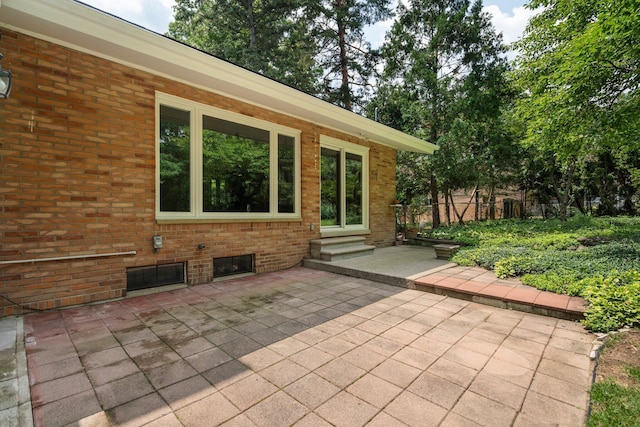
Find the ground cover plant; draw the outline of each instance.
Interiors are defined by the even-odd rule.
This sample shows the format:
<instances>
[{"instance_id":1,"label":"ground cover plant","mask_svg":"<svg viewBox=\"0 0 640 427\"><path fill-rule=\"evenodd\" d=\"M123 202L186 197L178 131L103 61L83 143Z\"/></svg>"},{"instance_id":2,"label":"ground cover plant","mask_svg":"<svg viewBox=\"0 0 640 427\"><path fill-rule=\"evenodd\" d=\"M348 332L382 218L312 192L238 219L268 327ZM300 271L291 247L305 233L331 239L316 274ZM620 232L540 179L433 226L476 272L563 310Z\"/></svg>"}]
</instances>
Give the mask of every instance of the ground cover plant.
<instances>
[{"instance_id":1,"label":"ground cover plant","mask_svg":"<svg viewBox=\"0 0 640 427\"><path fill-rule=\"evenodd\" d=\"M433 238L453 240L465 244L451 260L461 265L478 265L493 270L498 277L519 277L523 283L543 290L585 297L588 305L584 323L588 329L603 332L614 330L626 325L640 326L640 217L599 217L577 216L566 221L534 219L528 220L502 220L472 223L424 231L423 236Z\"/></svg>"}]
</instances>

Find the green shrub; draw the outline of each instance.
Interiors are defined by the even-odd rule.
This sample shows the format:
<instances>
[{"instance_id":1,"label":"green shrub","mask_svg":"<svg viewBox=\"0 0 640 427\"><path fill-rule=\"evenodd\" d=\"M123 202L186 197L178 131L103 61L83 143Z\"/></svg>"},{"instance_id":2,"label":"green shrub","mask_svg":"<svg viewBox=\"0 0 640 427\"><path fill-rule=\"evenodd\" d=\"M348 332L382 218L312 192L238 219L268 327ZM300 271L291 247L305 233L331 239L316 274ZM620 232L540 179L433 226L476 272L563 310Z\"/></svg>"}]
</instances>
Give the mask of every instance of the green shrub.
<instances>
[{"instance_id":1,"label":"green shrub","mask_svg":"<svg viewBox=\"0 0 640 427\"><path fill-rule=\"evenodd\" d=\"M567 272L562 273L550 272L546 272L541 274L525 274L521 279L522 283L536 288L541 290L553 292L561 294L566 294L572 296L578 296L582 295L583 285L581 281L575 273Z\"/></svg>"},{"instance_id":2,"label":"green shrub","mask_svg":"<svg viewBox=\"0 0 640 427\"><path fill-rule=\"evenodd\" d=\"M477 265L489 269L494 269L495 264L500 260L508 257L517 252L522 252L522 248L504 247L497 246L497 247L462 248L456 253L452 259L452 261L460 265Z\"/></svg>"},{"instance_id":3,"label":"green shrub","mask_svg":"<svg viewBox=\"0 0 640 427\"><path fill-rule=\"evenodd\" d=\"M498 278L502 278L520 276L527 274L543 272L543 268L538 261L540 260L540 256L530 255L513 255L508 257L500 259L495 263L494 268L495 273Z\"/></svg>"},{"instance_id":4,"label":"green shrub","mask_svg":"<svg viewBox=\"0 0 640 427\"><path fill-rule=\"evenodd\" d=\"M621 272L614 271L607 277L600 276L583 279L584 290L583 295L588 305L585 315L584 325L588 329L603 332L614 330L626 325L633 327L640 325L640 271L636 270Z\"/></svg>"},{"instance_id":5,"label":"green shrub","mask_svg":"<svg viewBox=\"0 0 640 427\"><path fill-rule=\"evenodd\" d=\"M477 256L476 256L479 251L476 249L468 249L462 248L451 258L451 262L455 263L462 266L472 266L481 265L477 261Z\"/></svg>"},{"instance_id":6,"label":"green shrub","mask_svg":"<svg viewBox=\"0 0 640 427\"><path fill-rule=\"evenodd\" d=\"M613 218L603 217L598 218L583 216L576 216L565 222L557 220L502 220L471 222L461 226L457 225L424 230L422 234L425 237L453 240L473 246L489 243L496 245L503 245L510 242L521 246L543 248L552 248L562 250L578 244L578 238L585 238L604 237L612 240L629 239L640 240L640 217L617 217Z\"/></svg>"}]
</instances>

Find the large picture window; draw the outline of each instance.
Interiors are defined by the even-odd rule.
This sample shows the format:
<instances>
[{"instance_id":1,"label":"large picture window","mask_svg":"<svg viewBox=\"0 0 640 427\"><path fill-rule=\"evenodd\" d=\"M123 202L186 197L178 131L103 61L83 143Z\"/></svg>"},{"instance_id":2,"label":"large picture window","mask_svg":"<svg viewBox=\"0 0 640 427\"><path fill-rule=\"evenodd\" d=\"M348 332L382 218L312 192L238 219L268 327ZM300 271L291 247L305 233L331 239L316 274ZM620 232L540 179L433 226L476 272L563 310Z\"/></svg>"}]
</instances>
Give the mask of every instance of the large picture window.
<instances>
[{"instance_id":1,"label":"large picture window","mask_svg":"<svg viewBox=\"0 0 640 427\"><path fill-rule=\"evenodd\" d=\"M368 229L368 148L323 136L321 141L321 224L323 232L340 232Z\"/></svg>"},{"instance_id":2,"label":"large picture window","mask_svg":"<svg viewBox=\"0 0 640 427\"><path fill-rule=\"evenodd\" d=\"M157 178L157 218L162 219L252 219L291 218L300 216L300 131L164 94L157 94L158 149Z\"/></svg>"}]
</instances>

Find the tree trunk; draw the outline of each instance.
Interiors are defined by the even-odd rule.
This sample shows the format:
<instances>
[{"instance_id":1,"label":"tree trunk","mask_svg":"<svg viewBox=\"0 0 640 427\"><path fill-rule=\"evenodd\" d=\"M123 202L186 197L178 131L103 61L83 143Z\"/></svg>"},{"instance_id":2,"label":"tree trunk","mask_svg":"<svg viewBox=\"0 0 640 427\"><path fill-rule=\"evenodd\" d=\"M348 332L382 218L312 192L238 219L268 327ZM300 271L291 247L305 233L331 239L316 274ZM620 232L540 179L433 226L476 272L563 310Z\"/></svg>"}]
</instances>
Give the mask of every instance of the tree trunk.
<instances>
[{"instance_id":1,"label":"tree trunk","mask_svg":"<svg viewBox=\"0 0 640 427\"><path fill-rule=\"evenodd\" d=\"M459 224L462 225L464 224L463 219L463 218L458 212L454 202L452 193L450 191L449 196L451 205L453 212L457 219ZM463 214L464 216L464 211Z\"/></svg>"},{"instance_id":2,"label":"tree trunk","mask_svg":"<svg viewBox=\"0 0 640 427\"><path fill-rule=\"evenodd\" d=\"M339 53L341 77L340 97L343 103L343 107L352 112L352 105L349 88L348 60L347 55L346 30L346 24L341 16L340 8L345 7L344 0L337 0L337 20L339 44Z\"/></svg>"},{"instance_id":3,"label":"tree trunk","mask_svg":"<svg viewBox=\"0 0 640 427\"><path fill-rule=\"evenodd\" d=\"M495 220L495 203L494 188L492 183L489 190L489 195L487 199L489 204L488 208L487 219Z\"/></svg>"},{"instance_id":4,"label":"tree trunk","mask_svg":"<svg viewBox=\"0 0 640 427\"><path fill-rule=\"evenodd\" d=\"M250 67L252 70L256 70L260 69L260 64L256 64L257 42L257 30L255 21L254 10L254 0L247 0L246 3L247 17L249 21L249 51L251 52L250 59Z\"/></svg>"},{"instance_id":5,"label":"tree trunk","mask_svg":"<svg viewBox=\"0 0 640 427\"><path fill-rule=\"evenodd\" d=\"M489 202L490 204L490 218L491 220L495 220L496 218L496 205L495 196L493 193L492 196Z\"/></svg>"},{"instance_id":6,"label":"tree trunk","mask_svg":"<svg viewBox=\"0 0 640 427\"><path fill-rule=\"evenodd\" d=\"M561 173L560 182L558 182L554 175L553 182L555 192L558 199L560 220L564 222L567 221L568 213L568 209L570 202L574 171L575 171L575 163L571 162L571 164L565 167L560 167Z\"/></svg>"},{"instance_id":7,"label":"tree trunk","mask_svg":"<svg viewBox=\"0 0 640 427\"><path fill-rule=\"evenodd\" d=\"M564 179L563 186L563 192L560 203L560 209L561 221L567 221L569 202L570 199L573 175L575 169L575 165L571 164L563 174Z\"/></svg>"},{"instance_id":8,"label":"tree trunk","mask_svg":"<svg viewBox=\"0 0 640 427\"><path fill-rule=\"evenodd\" d=\"M476 223L479 219L479 192L477 191L478 187L478 185L476 185L475 198L475 204L474 221L476 221Z\"/></svg>"},{"instance_id":9,"label":"tree trunk","mask_svg":"<svg viewBox=\"0 0 640 427\"><path fill-rule=\"evenodd\" d=\"M582 215L586 215L586 209L584 205L584 197L576 197L574 201L575 205Z\"/></svg>"},{"instance_id":10,"label":"tree trunk","mask_svg":"<svg viewBox=\"0 0 640 427\"><path fill-rule=\"evenodd\" d=\"M476 198L476 205L477 207L477 202L478 186L477 184L473 191L468 203L466 205L461 214L459 214L455 205L453 197L451 193L450 192L450 197L451 205L453 209L453 211L457 218L460 225L464 225L464 217L475 196ZM476 211L476 217L477 215L477 209Z\"/></svg>"},{"instance_id":11,"label":"tree trunk","mask_svg":"<svg viewBox=\"0 0 640 427\"><path fill-rule=\"evenodd\" d=\"M448 187L445 187L443 190L444 195L445 207L445 218L447 227L451 227L451 219L450 204L449 200L450 196L450 191Z\"/></svg>"},{"instance_id":12,"label":"tree trunk","mask_svg":"<svg viewBox=\"0 0 640 427\"><path fill-rule=\"evenodd\" d=\"M441 225L440 214L440 208L438 200L438 188L437 183L436 176L432 173L430 177L430 190L432 202L432 228L437 228Z\"/></svg>"},{"instance_id":13,"label":"tree trunk","mask_svg":"<svg viewBox=\"0 0 640 427\"><path fill-rule=\"evenodd\" d=\"M253 5L253 1L249 2L249 7L248 11L250 28L250 48L255 51L257 43L256 34L256 28L254 14Z\"/></svg>"},{"instance_id":14,"label":"tree trunk","mask_svg":"<svg viewBox=\"0 0 640 427\"><path fill-rule=\"evenodd\" d=\"M562 194L560 199L559 201L560 219L563 223L567 221L567 201L566 194Z\"/></svg>"}]
</instances>

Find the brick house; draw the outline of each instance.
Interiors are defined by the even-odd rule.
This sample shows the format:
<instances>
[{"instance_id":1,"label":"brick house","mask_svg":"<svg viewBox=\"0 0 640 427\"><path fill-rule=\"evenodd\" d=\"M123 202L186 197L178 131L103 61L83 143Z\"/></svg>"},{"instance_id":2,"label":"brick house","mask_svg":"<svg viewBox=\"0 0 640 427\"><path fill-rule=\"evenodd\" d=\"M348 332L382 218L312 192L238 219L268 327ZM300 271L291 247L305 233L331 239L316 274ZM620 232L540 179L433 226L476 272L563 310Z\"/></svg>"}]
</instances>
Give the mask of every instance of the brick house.
<instances>
[{"instance_id":1,"label":"brick house","mask_svg":"<svg viewBox=\"0 0 640 427\"><path fill-rule=\"evenodd\" d=\"M0 53L4 54L2 67L13 72L13 88L8 100L0 100L0 295L13 301L0 300L0 316L21 313L21 305L36 308L60 307L122 297L130 290L173 283L202 284L236 271L267 272L294 266L310 255L310 240L350 236L362 236L368 245L389 246L394 241L395 153L399 149L433 154L434 146L110 15L71 0L1 0L0 5Z\"/></svg>"}]
</instances>

